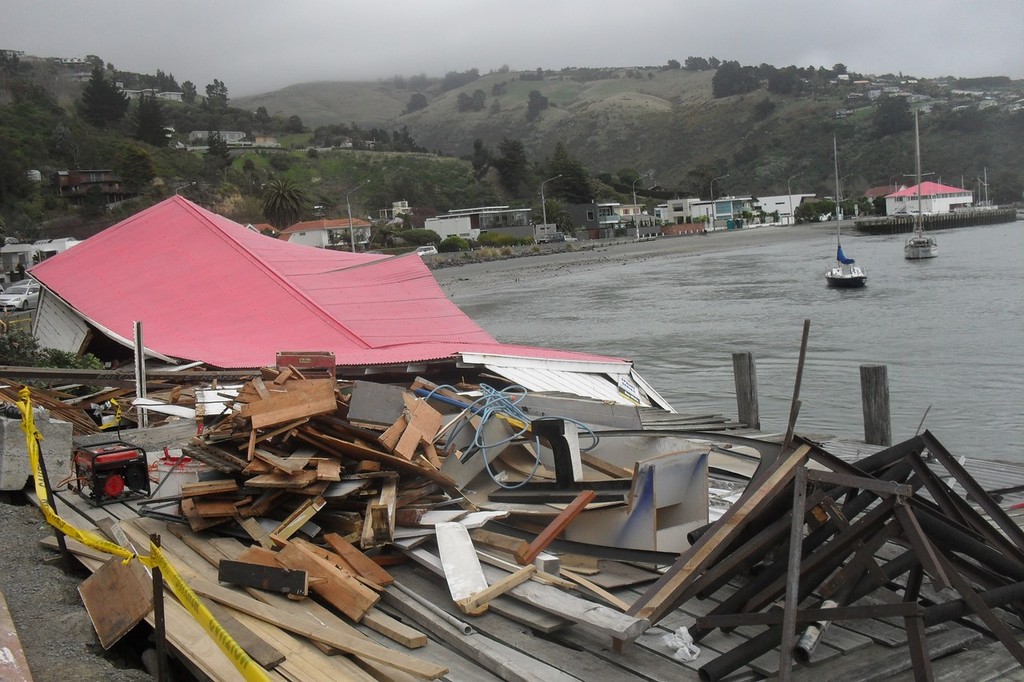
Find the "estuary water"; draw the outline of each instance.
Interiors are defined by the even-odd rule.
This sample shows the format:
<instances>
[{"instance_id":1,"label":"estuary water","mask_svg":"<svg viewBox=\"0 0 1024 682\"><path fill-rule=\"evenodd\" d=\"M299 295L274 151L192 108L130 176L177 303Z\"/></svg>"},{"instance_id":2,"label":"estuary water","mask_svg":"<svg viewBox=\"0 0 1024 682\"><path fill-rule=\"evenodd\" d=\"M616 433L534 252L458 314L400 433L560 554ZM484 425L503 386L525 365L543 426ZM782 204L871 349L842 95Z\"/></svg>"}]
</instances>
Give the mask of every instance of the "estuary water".
<instances>
[{"instance_id":1,"label":"estuary water","mask_svg":"<svg viewBox=\"0 0 1024 682\"><path fill-rule=\"evenodd\" d=\"M939 257L923 261L905 261L901 248L906 235L874 236L843 233L843 250L867 270L868 286L859 290L827 289L823 275L835 256L836 234L825 228L803 240L742 246L731 250L615 260L590 268L552 270L549 276L531 275L456 301L461 308L497 339L506 342L584 351L632 359L640 373L681 413L717 413L737 418L731 353L749 351L755 356L762 430L782 432L786 429L794 387L804 319L810 321L808 348L800 391L801 404L797 432L864 438L859 366L869 363L888 366L893 443L912 437L922 423L955 455L1024 462L1024 224L1018 223L938 231Z\"/></svg>"}]
</instances>

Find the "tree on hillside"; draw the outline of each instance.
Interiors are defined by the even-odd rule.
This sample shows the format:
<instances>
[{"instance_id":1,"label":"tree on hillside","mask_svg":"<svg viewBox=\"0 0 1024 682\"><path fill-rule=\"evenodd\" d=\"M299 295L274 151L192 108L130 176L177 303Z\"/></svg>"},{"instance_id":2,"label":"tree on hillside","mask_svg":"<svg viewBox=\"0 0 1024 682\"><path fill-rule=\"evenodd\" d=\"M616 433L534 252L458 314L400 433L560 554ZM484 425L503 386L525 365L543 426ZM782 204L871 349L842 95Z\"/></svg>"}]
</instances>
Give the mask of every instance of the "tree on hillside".
<instances>
[{"instance_id":1,"label":"tree on hillside","mask_svg":"<svg viewBox=\"0 0 1024 682\"><path fill-rule=\"evenodd\" d=\"M138 193L154 179L157 173L155 163L149 152L135 144L125 144L116 153L113 163L113 169L131 192Z\"/></svg>"},{"instance_id":2,"label":"tree on hillside","mask_svg":"<svg viewBox=\"0 0 1024 682\"><path fill-rule=\"evenodd\" d=\"M561 176L552 181L552 194L564 199L568 204L583 204L593 202L595 197L590 177L588 172L581 162L570 154L563 142L559 141L546 165L546 170L549 177Z\"/></svg>"},{"instance_id":3,"label":"tree on hillside","mask_svg":"<svg viewBox=\"0 0 1024 682\"><path fill-rule=\"evenodd\" d=\"M428 104L426 96L421 93L415 93L411 95L409 100L403 113L407 114L426 108Z\"/></svg>"},{"instance_id":4,"label":"tree on hillside","mask_svg":"<svg viewBox=\"0 0 1024 682\"><path fill-rule=\"evenodd\" d=\"M305 192L291 179L274 177L264 188L262 212L270 224L279 229L284 229L297 222L306 201Z\"/></svg>"},{"instance_id":5,"label":"tree on hillside","mask_svg":"<svg viewBox=\"0 0 1024 682\"><path fill-rule=\"evenodd\" d=\"M511 192L517 193L519 188L527 179L529 172L529 164L523 143L517 139L504 138L498 146L499 156L493 160L493 164L498 171L500 183Z\"/></svg>"},{"instance_id":6,"label":"tree on hillside","mask_svg":"<svg viewBox=\"0 0 1024 682\"><path fill-rule=\"evenodd\" d=\"M195 104L197 97L197 89L194 83L190 81L184 81L181 85L181 90L183 94L183 102L190 105Z\"/></svg>"},{"instance_id":7,"label":"tree on hillside","mask_svg":"<svg viewBox=\"0 0 1024 682\"><path fill-rule=\"evenodd\" d=\"M753 67L743 67L736 61L725 61L717 70L712 81L712 85L714 97L718 98L750 92L758 88L758 82Z\"/></svg>"},{"instance_id":8,"label":"tree on hillside","mask_svg":"<svg viewBox=\"0 0 1024 682\"><path fill-rule=\"evenodd\" d=\"M677 70L681 68L681 65L679 61L675 59L669 59L667 62L666 67L662 67L667 70Z\"/></svg>"},{"instance_id":9,"label":"tree on hillside","mask_svg":"<svg viewBox=\"0 0 1024 682\"><path fill-rule=\"evenodd\" d=\"M544 109L548 108L549 104L548 98L544 96L537 90L533 90L529 92L528 106L526 116L527 121L534 121Z\"/></svg>"},{"instance_id":10,"label":"tree on hillside","mask_svg":"<svg viewBox=\"0 0 1024 682\"><path fill-rule=\"evenodd\" d=\"M158 147L165 147L168 139L163 116L162 107L156 98L151 96L145 96L140 99L134 115L134 137L139 140Z\"/></svg>"},{"instance_id":11,"label":"tree on hillside","mask_svg":"<svg viewBox=\"0 0 1024 682\"><path fill-rule=\"evenodd\" d=\"M913 118L908 101L905 97L886 96L879 100L873 119L873 127L876 134L881 137L908 131L913 129Z\"/></svg>"},{"instance_id":12,"label":"tree on hillside","mask_svg":"<svg viewBox=\"0 0 1024 682\"><path fill-rule=\"evenodd\" d=\"M94 126L103 128L118 122L124 117L128 109L129 101L125 95L119 91L114 83L106 79L101 66L95 66L92 71L90 79L83 90L82 97L79 103L79 111L83 118Z\"/></svg>"},{"instance_id":13,"label":"tree on hillside","mask_svg":"<svg viewBox=\"0 0 1024 682\"><path fill-rule=\"evenodd\" d=\"M207 150L204 156L204 168L208 175L214 176L225 170L231 163L231 158L227 143L216 131L209 131L206 142Z\"/></svg>"},{"instance_id":14,"label":"tree on hillside","mask_svg":"<svg viewBox=\"0 0 1024 682\"><path fill-rule=\"evenodd\" d=\"M270 132L273 119L269 114L265 106L259 106L253 116L253 124L255 129L260 132L265 133Z\"/></svg>"},{"instance_id":15,"label":"tree on hillside","mask_svg":"<svg viewBox=\"0 0 1024 682\"><path fill-rule=\"evenodd\" d=\"M227 107L228 103L228 90L225 84L218 79L214 79L213 82L206 86L206 104L211 109L223 109Z\"/></svg>"},{"instance_id":16,"label":"tree on hillside","mask_svg":"<svg viewBox=\"0 0 1024 682\"><path fill-rule=\"evenodd\" d=\"M485 177L491 165L491 152L484 144L481 138L476 138L473 144L473 153L470 160L473 168L473 173L474 179L478 182Z\"/></svg>"},{"instance_id":17,"label":"tree on hillside","mask_svg":"<svg viewBox=\"0 0 1024 682\"><path fill-rule=\"evenodd\" d=\"M704 71L710 68L707 58L691 56L685 59L684 64L685 70L692 71Z\"/></svg>"}]
</instances>

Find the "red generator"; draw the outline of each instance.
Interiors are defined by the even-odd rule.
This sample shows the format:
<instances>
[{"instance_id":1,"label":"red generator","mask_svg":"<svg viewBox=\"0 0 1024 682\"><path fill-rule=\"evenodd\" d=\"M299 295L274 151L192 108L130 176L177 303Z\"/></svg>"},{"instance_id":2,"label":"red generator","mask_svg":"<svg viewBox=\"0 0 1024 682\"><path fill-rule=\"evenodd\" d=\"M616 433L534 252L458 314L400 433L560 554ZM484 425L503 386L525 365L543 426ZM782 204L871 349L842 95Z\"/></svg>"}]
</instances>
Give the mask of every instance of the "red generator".
<instances>
[{"instance_id":1,"label":"red generator","mask_svg":"<svg viewBox=\"0 0 1024 682\"><path fill-rule=\"evenodd\" d=\"M150 482L148 470L148 460L144 449L119 441L113 441L77 448L73 456L73 463L77 490L80 495L97 506L116 501L122 501L138 497L148 497L150 493Z\"/></svg>"}]
</instances>

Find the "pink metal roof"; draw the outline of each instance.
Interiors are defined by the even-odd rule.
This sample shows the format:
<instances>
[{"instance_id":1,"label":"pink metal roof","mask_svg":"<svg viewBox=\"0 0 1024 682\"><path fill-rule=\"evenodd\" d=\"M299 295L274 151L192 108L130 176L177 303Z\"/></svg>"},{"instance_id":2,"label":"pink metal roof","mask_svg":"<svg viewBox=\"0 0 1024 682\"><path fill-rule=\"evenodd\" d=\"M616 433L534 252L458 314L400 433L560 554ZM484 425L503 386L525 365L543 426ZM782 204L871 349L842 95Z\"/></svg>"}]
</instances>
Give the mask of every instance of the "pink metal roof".
<instances>
[{"instance_id":1,"label":"pink metal roof","mask_svg":"<svg viewBox=\"0 0 1024 682\"><path fill-rule=\"evenodd\" d=\"M921 196L929 196L955 194L959 194L968 191L964 189L937 183L929 181L921 182ZM901 188L900 190L886 195L886 198L907 197L916 197L918 193L918 185Z\"/></svg>"},{"instance_id":2,"label":"pink metal roof","mask_svg":"<svg viewBox=\"0 0 1024 682\"><path fill-rule=\"evenodd\" d=\"M340 366L419 362L452 357L462 351L554 359L606 362L613 358L570 352L500 344L448 299L421 258L413 254L395 257L318 249L269 238L204 209L176 195L31 268L31 274L86 319L126 340L133 338L133 322L142 321L145 347L157 353L229 369L273 365L277 350L333 351Z\"/></svg>"}]
</instances>

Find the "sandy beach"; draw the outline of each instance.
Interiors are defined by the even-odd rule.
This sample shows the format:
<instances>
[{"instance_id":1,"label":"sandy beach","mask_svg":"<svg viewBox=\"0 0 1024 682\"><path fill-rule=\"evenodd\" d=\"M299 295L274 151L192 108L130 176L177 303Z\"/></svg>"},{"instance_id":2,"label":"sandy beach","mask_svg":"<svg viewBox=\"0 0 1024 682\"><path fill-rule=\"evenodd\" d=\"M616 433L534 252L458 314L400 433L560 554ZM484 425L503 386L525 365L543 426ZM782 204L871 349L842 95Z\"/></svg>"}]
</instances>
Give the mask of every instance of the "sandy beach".
<instances>
[{"instance_id":1,"label":"sandy beach","mask_svg":"<svg viewBox=\"0 0 1024 682\"><path fill-rule=\"evenodd\" d=\"M539 254L527 247L526 255L499 260L472 262L454 265L459 260L441 255L431 264L435 277L447 295L452 298L471 291L490 288L506 282L511 278L552 278L586 269L611 266L637 258L645 259L684 254L694 255L818 237L834 229L834 223L814 223L788 226L755 227L731 231L722 230L701 235L664 237L643 241L629 241L623 239L573 242L555 247L541 247Z\"/></svg>"}]
</instances>

